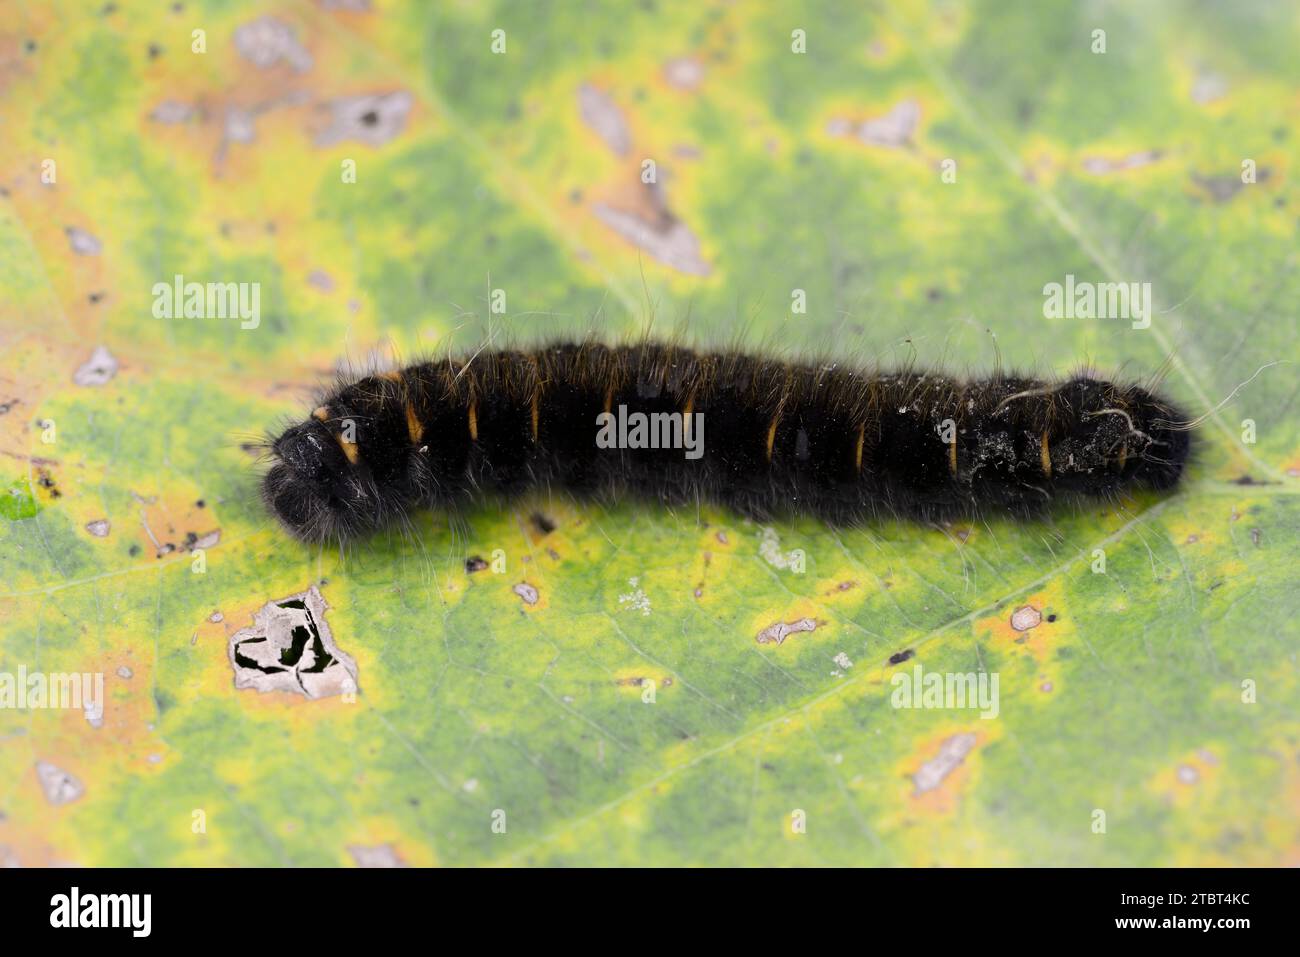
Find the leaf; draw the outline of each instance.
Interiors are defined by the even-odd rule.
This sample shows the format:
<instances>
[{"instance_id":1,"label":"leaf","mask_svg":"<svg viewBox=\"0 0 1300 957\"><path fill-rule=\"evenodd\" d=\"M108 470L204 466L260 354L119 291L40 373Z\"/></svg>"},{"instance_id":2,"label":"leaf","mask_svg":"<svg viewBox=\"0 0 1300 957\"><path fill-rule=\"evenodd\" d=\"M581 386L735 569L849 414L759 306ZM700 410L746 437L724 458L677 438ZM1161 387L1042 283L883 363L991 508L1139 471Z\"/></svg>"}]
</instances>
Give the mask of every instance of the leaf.
<instances>
[{"instance_id":1,"label":"leaf","mask_svg":"<svg viewBox=\"0 0 1300 957\"><path fill-rule=\"evenodd\" d=\"M103 675L103 710L0 708L0 860L32 865L717 864L1298 864L1300 740L1295 575L1300 457L1296 426L1295 18L1283 5L1154 3L1121 10L1064 4L628 5L275 5L139 11L88 4L26 5L0 37L0 337L0 667L6 675ZM383 535L346 557L293 544L261 512L248 441L307 410L307 393L343 355L359 363L390 339L403 356L565 335L635 336L653 316L661 333L863 361L943 363L979 375L995 363L1064 375L1082 362L1144 376L1171 359L1166 388L1203 421L1200 458L1181 492L1032 523L928 528L897 522L837 533L808 520L761 529L725 511L572 505L559 496L467 516L464 528L424 515L415 540ZM1046 318L1044 285L1078 281L1151 283L1151 321ZM154 301L173 279L259 285L258 318L156 318ZM969 708L897 708L895 676L997 675L997 717ZM351 660L358 691L317 695L236 687L236 668L289 667L298 676Z\"/></svg>"}]
</instances>

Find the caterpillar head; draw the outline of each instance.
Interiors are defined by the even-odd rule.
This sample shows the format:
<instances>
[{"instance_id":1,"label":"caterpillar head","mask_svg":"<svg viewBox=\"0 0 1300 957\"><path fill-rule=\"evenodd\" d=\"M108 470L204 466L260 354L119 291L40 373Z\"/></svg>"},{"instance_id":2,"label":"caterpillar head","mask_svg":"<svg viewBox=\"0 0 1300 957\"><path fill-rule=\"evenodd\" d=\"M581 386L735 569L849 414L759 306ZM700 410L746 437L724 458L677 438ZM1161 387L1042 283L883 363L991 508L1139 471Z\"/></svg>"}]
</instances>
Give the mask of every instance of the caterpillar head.
<instances>
[{"instance_id":1,"label":"caterpillar head","mask_svg":"<svg viewBox=\"0 0 1300 957\"><path fill-rule=\"evenodd\" d=\"M344 541L356 535L379 527L385 519L385 504L368 470L353 467L344 445L322 420L314 418L287 429L270 444L273 463L263 479L262 493L265 504L291 534L306 542L322 542L334 539Z\"/></svg>"}]
</instances>

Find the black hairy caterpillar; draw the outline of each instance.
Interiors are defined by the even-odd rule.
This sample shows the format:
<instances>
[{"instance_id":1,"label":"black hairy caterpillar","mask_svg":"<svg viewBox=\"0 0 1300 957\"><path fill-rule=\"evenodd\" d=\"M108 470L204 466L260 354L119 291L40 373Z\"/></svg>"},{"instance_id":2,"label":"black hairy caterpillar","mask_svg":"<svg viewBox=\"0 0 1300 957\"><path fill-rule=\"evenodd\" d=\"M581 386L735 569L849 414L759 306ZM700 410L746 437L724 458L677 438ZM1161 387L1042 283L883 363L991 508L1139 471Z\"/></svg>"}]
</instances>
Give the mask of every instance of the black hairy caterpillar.
<instances>
[{"instance_id":1,"label":"black hairy caterpillar","mask_svg":"<svg viewBox=\"0 0 1300 957\"><path fill-rule=\"evenodd\" d=\"M1006 375L968 381L925 371L869 372L834 364L799 364L735 353L708 353L651 341L615 348L590 342L557 344L533 350L481 352L467 359L430 361L341 383L322 398L313 415L269 441L272 464L262 483L265 503L291 533L306 541L348 540L407 517L416 507L461 508L487 495L512 496L536 488L562 488L580 497L616 498L629 493L668 504L713 501L758 518L796 512L842 525L894 514L929 521L998 513L1030 519L1060 500L1114 499L1138 489L1168 490L1177 485L1191 452L1191 423L1169 402L1142 384L1121 385L1082 374L1056 382Z\"/></svg>"}]
</instances>

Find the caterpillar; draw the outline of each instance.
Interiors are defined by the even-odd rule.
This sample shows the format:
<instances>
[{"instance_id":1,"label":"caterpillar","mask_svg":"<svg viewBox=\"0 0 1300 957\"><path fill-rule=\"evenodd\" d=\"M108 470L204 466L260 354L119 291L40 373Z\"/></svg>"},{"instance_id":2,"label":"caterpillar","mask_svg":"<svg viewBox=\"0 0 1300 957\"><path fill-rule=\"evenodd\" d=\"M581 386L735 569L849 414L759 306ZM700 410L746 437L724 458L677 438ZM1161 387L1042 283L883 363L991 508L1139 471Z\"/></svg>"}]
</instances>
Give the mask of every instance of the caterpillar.
<instances>
[{"instance_id":1,"label":"caterpillar","mask_svg":"<svg viewBox=\"0 0 1300 957\"><path fill-rule=\"evenodd\" d=\"M928 522L1001 514L1020 519L1040 517L1058 501L1112 500L1141 489L1168 490L1177 485L1191 453L1193 432L1178 408L1147 386L1106 381L1085 372L1058 381L1004 374L966 381L932 370L869 371L837 363L800 364L736 352L714 353L650 341L615 347L589 342L562 342L531 350L482 351L468 358L422 361L397 370L344 379L322 396L309 418L268 439L270 466L261 483L266 507L292 535L308 542L347 541L407 518L415 508L460 509L491 496L510 498L536 488L568 490L573 496L612 500L628 494L670 505L712 501L757 519L806 514L838 526L898 515Z\"/></svg>"}]
</instances>

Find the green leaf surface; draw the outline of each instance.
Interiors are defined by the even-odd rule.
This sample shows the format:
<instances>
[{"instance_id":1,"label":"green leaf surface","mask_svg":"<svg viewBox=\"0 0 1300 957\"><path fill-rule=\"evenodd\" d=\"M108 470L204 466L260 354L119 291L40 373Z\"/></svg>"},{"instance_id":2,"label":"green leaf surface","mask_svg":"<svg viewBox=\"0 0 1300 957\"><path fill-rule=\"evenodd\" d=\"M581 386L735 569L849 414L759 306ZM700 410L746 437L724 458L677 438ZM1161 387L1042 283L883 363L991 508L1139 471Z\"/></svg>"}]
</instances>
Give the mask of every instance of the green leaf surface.
<instances>
[{"instance_id":1,"label":"green leaf surface","mask_svg":"<svg viewBox=\"0 0 1300 957\"><path fill-rule=\"evenodd\" d=\"M0 708L0 863L116 865L589 864L1300 864L1300 702L1295 561L1300 530L1296 323L1300 16L1288 3L645 3L308 4L10 4L0 39L0 672L103 674L103 717L73 709ZM1001 522L933 528L895 522L836 532L808 520L762 528L725 511L576 505L555 494L512 509L420 517L416 539L381 535L345 557L292 542L262 513L250 440L309 409L309 393L338 363L394 347L402 356L595 332L611 341L640 333L652 318L661 333L859 361L943 363L974 375L1005 365L1064 375L1084 362L1137 377L1171 361L1165 388L1203 422L1199 457L1182 491L1023 525ZM265 606L317 587L326 629L357 669L359 693L317 697L236 687L228 644ZM1152 320L1045 318L1044 284L1150 282ZM186 280L259 284L259 319L156 317L154 285ZM996 673L999 711L894 707L894 675Z\"/></svg>"}]
</instances>

